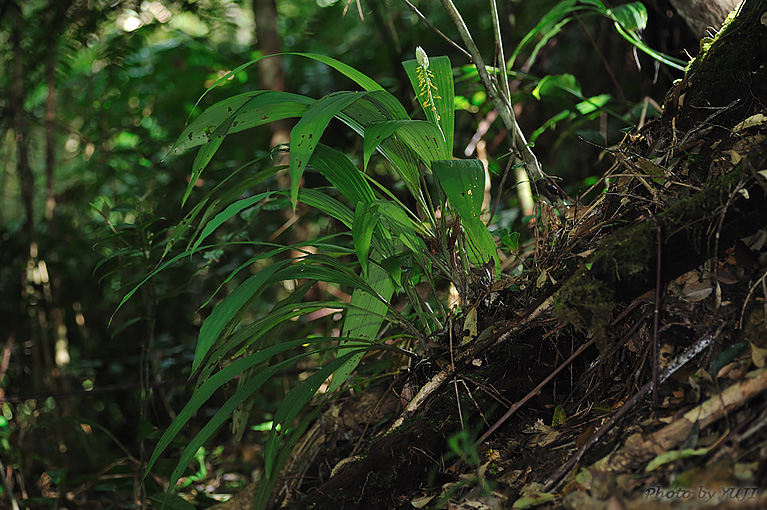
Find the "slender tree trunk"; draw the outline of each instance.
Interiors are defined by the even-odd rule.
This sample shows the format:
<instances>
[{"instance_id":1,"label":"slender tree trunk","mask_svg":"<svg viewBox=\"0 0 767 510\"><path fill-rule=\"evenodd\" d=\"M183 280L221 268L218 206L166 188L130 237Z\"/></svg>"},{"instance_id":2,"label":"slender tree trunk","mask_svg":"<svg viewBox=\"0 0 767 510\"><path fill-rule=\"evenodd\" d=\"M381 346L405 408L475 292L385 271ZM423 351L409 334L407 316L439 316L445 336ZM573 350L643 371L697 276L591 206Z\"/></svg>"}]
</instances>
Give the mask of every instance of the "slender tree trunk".
<instances>
[{"instance_id":1,"label":"slender tree trunk","mask_svg":"<svg viewBox=\"0 0 767 510\"><path fill-rule=\"evenodd\" d=\"M49 46L50 55L46 62L46 77L48 92L45 105L46 154L45 162L46 182L46 193L45 216L50 223L53 219L56 204L54 187L56 159L55 154L55 130L56 108L57 93L56 88L56 75L57 57L55 44Z\"/></svg>"},{"instance_id":2,"label":"slender tree trunk","mask_svg":"<svg viewBox=\"0 0 767 510\"><path fill-rule=\"evenodd\" d=\"M256 48L264 55L273 55L283 51L283 43L277 27L278 12L274 0L254 0L253 8L256 25ZM269 90L280 91L285 91L285 80L282 65L282 56L277 56L261 60L258 64L259 74L262 88ZM290 121L284 120L276 122L269 123L269 128L272 134L271 147L289 142Z\"/></svg>"},{"instance_id":3,"label":"slender tree trunk","mask_svg":"<svg viewBox=\"0 0 767 510\"><path fill-rule=\"evenodd\" d=\"M21 44L21 13L16 9L12 8L11 16L13 27L11 31L11 43L13 55L12 72L12 80L10 89L11 99L10 104L13 128L15 135L17 147L17 156L16 169L20 179L22 200L25 213L25 229L27 233L30 252L37 250L33 246L36 242L36 231L34 221L34 177L29 166L27 118L24 109L25 96L24 77L24 56Z\"/></svg>"}]
</instances>

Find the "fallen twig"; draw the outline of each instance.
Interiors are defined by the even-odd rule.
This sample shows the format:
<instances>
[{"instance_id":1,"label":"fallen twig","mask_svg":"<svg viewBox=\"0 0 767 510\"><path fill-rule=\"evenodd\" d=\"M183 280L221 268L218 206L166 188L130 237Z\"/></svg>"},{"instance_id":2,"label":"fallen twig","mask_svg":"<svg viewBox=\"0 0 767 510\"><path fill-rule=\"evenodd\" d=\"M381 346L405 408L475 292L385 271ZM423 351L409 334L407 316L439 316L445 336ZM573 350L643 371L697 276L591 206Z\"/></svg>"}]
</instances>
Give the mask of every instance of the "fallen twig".
<instances>
[{"instance_id":1,"label":"fallen twig","mask_svg":"<svg viewBox=\"0 0 767 510\"><path fill-rule=\"evenodd\" d=\"M630 399L594 434L588 440L563 466L548 479L544 485L544 490L549 491L556 487L561 480L600 439L631 409L653 389L653 380L649 381ZM681 354L677 356L660 377L660 384L664 381L709 345L713 340L715 336L710 334L702 337L689 347Z\"/></svg>"},{"instance_id":2,"label":"fallen twig","mask_svg":"<svg viewBox=\"0 0 767 510\"><path fill-rule=\"evenodd\" d=\"M603 471L614 471L625 470L642 463L657 455L677 446L687 438L695 423L702 429L745 403L750 399L767 389L767 368L762 368L748 373L742 380L687 412L680 418L659 430L648 436L640 433L634 434L627 439L625 445L618 451L604 458L595 464L596 468Z\"/></svg>"}]
</instances>

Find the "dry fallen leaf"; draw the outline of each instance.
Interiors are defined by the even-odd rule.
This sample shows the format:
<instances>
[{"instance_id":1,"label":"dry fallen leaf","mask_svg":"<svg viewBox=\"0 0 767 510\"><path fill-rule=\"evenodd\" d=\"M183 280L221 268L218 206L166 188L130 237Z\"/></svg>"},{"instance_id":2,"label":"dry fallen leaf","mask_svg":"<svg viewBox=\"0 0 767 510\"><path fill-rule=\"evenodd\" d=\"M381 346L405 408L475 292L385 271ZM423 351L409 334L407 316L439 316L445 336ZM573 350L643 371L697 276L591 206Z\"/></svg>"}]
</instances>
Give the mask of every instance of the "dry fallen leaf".
<instances>
[{"instance_id":1,"label":"dry fallen leaf","mask_svg":"<svg viewBox=\"0 0 767 510\"><path fill-rule=\"evenodd\" d=\"M765 360L767 357L767 348L761 348L752 343L751 344L751 359L754 364L757 368L763 368L765 365Z\"/></svg>"},{"instance_id":2,"label":"dry fallen leaf","mask_svg":"<svg viewBox=\"0 0 767 510\"><path fill-rule=\"evenodd\" d=\"M713 288L709 282L691 282L684 285L682 292L683 294L683 299L689 302L698 302L705 299L713 292Z\"/></svg>"}]
</instances>

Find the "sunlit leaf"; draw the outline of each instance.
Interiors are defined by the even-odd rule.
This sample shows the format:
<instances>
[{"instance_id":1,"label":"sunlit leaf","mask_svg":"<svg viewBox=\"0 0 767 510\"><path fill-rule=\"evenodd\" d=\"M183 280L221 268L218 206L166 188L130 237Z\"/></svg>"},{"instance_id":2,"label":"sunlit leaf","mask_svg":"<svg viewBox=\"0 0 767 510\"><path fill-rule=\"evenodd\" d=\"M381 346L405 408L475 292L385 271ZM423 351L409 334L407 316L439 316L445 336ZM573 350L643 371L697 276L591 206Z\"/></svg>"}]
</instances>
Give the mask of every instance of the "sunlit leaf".
<instances>
[{"instance_id":1,"label":"sunlit leaf","mask_svg":"<svg viewBox=\"0 0 767 510\"><path fill-rule=\"evenodd\" d=\"M574 105L580 114L585 115L589 114L602 108L611 100L612 96L608 94L602 94L590 97L583 101Z\"/></svg>"},{"instance_id":2,"label":"sunlit leaf","mask_svg":"<svg viewBox=\"0 0 767 510\"><path fill-rule=\"evenodd\" d=\"M174 155L192 147L202 145L194 161L191 176L182 203L186 201L202 172L215 154L226 136L229 134L283 119L303 116L314 100L300 95L277 91L259 91L254 93L241 94L210 107L183 132L172 149Z\"/></svg>"},{"instance_id":3,"label":"sunlit leaf","mask_svg":"<svg viewBox=\"0 0 767 510\"><path fill-rule=\"evenodd\" d=\"M619 24L624 29L628 31L633 31L642 30L646 28L648 17L647 11L644 5L640 2L633 2L617 6L606 11L608 16Z\"/></svg>"},{"instance_id":4,"label":"sunlit leaf","mask_svg":"<svg viewBox=\"0 0 767 510\"><path fill-rule=\"evenodd\" d=\"M449 161L435 161L432 168L434 174L443 190L458 214L466 232L469 242L469 260L476 265L481 265L491 260L498 266L500 262L498 258L496 247L492 236L480 218L484 193L485 177L484 165L478 160L451 160Z\"/></svg>"},{"instance_id":5,"label":"sunlit leaf","mask_svg":"<svg viewBox=\"0 0 767 510\"><path fill-rule=\"evenodd\" d=\"M449 149L442 138L442 134L436 126L428 122L423 121L401 120L376 123L370 126L366 131L364 146L366 164L372 152L387 138L395 134L429 167L432 161L440 159L448 159L451 155ZM415 179L413 185L418 185Z\"/></svg>"},{"instance_id":6,"label":"sunlit leaf","mask_svg":"<svg viewBox=\"0 0 767 510\"><path fill-rule=\"evenodd\" d=\"M581 92L581 88L577 80L573 75L565 73L558 75L546 75L541 79L531 94L539 101L544 96L560 93L562 91L582 98Z\"/></svg>"},{"instance_id":7,"label":"sunlit leaf","mask_svg":"<svg viewBox=\"0 0 767 510\"><path fill-rule=\"evenodd\" d=\"M454 139L455 98L453 72L449 57L445 56L429 57L429 65L427 70L430 74L426 76L431 82L432 90L431 98L434 104L427 104L427 95L420 95L424 84L420 82L418 69L419 65L417 60L409 60L402 63L415 92L418 96L419 102L428 120L435 125L439 125L441 131L444 135L446 146L452 151ZM452 152L447 159L452 157Z\"/></svg>"},{"instance_id":8,"label":"sunlit leaf","mask_svg":"<svg viewBox=\"0 0 767 510\"><path fill-rule=\"evenodd\" d=\"M353 204L360 202L371 202L375 200L375 195L370 185L359 170L344 153L320 143L316 148L310 160L310 165L316 169L324 176Z\"/></svg>"},{"instance_id":9,"label":"sunlit leaf","mask_svg":"<svg viewBox=\"0 0 767 510\"><path fill-rule=\"evenodd\" d=\"M327 95L315 102L306 112L291 131L290 136L290 167L291 189L291 200L295 204L298 197L299 184L302 174L331 119L340 113L344 108L363 97L367 92L335 92Z\"/></svg>"}]
</instances>

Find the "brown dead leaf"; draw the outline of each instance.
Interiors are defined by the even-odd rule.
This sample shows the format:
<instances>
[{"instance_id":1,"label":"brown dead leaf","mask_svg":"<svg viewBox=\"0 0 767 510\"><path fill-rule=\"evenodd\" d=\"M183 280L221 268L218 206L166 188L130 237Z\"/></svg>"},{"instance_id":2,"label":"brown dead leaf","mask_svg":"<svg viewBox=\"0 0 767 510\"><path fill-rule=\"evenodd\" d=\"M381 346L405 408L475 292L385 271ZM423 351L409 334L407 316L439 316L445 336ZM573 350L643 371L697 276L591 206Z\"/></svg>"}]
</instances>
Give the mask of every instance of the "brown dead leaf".
<instances>
[{"instance_id":1,"label":"brown dead leaf","mask_svg":"<svg viewBox=\"0 0 767 510\"><path fill-rule=\"evenodd\" d=\"M754 364L757 368L763 368L765 365L765 361L767 358L767 348L761 348L752 343L751 344L751 359Z\"/></svg>"},{"instance_id":2,"label":"brown dead leaf","mask_svg":"<svg viewBox=\"0 0 767 510\"><path fill-rule=\"evenodd\" d=\"M767 116L760 113L747 118L743 121L735 125L732 129L733 133L736 133L743 130L756 126L763 124L767 121Z\"/></svg>"},{"instance_id":3,"label":"brown dead leaf","mask_svg":"<svg viewBox=\"0 0 767 510\"><path fill-rule=\"evenodd\" d=\"M682 291L684 300L690 302L698 302L707 298L713 291L712 285L708 282L690 282L685 284Z\"/></svg>"},{"instance_id":4,"label":"brown dead leaf","mask_svg":"<svg viewBox=\"0 0 767 510\"><path fill-rule=\"evenodd\" d=\"M736 283L739 281L728 269L724 267L720 267L717 271L716 277L719 282L727 285L731 285Z\"/></svg>"}]
</instances>

